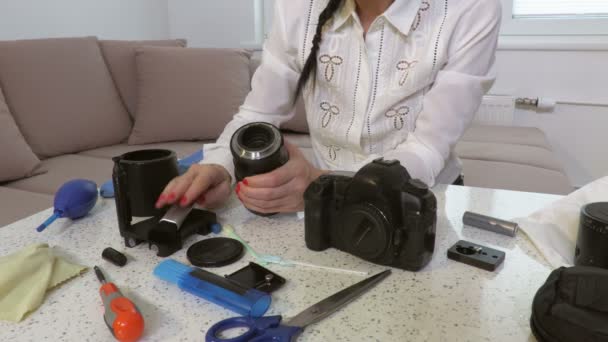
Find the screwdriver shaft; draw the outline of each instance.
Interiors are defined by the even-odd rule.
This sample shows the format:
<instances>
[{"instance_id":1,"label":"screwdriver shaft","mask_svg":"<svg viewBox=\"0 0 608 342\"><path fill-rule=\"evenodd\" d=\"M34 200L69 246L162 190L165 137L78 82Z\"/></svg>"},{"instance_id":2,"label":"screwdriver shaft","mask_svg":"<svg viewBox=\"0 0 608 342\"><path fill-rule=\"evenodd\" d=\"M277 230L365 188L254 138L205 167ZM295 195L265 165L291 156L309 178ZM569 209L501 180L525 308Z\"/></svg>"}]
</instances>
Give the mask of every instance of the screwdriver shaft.
<instances>
[{"instance_id":1,"label":"screwdriver shaft","mask_svg":"<svg viewBox=\"0 0 608 342\"><path fill-rule=\"evenodd\" d=\"M106 282L105 276L104 276L102 272L99 268L98 266L94 266L94 270L96 274L97 277L102 284L105 284Z\"/></svg>"}]
</instances>

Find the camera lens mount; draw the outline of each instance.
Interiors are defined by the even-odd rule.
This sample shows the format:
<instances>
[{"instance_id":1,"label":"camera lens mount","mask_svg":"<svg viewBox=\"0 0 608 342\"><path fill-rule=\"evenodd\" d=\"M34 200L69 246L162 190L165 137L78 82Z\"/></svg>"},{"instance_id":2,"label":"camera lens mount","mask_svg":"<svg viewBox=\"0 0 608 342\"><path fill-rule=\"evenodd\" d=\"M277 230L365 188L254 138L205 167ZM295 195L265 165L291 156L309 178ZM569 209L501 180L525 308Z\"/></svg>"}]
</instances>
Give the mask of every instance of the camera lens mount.
<instances>
[{"instance_id":1,"label":"camera lens mount","mask_svg":"<svg viewBox=\"0 0 608 342\"><path fill-rule=\"evenodd\" d=\"M282 137L280 131L275 127L269 124L260 122L256 122L244 126L237 131L232 138L231 145L232 152L241 159L254 160L261 160L269 157L276 153L283 145Z\"/></svg>"},{"instance_id":2,"label":"camera lens mount","mask_svg":"<svg viewBox=\"0 0 608 342\"><path fill-rule=\"evenodd\" d=\"M386 251L391 238L390 233L392 230L386 217L381 210L368 203L352 205L344 209L344 222L343 229L340 234L343 242L354 254L368 260L373 260L382 256Z\"/></svg>"}]
</instances>

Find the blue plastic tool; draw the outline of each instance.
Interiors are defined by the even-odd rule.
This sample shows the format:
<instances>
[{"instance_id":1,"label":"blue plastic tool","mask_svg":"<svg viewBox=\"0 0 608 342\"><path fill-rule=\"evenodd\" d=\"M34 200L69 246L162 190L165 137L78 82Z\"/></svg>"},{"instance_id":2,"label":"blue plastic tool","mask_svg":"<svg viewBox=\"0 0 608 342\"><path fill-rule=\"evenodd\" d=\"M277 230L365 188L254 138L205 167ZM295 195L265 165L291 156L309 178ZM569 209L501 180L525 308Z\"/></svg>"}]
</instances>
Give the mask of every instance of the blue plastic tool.
<instances>
[{"instance_id":1,"label":"blue plastic tool","mask_svg":"<svg viewBox=\"0 0 608 342\"><path fill-rule=\"evenodd\" d=\"M55 195L54 202L54 214L36 229L39 233L44 230L58 218L68 218L74 220L82 217L88 214L95 205L98 198L97 184L89 180L81 179L77 179L68 182L61 186Z\"/></svg>"},{"instance_id":2,"label":"blue plastic tool","mask_svg":"<svg viewBox=\"0 0 608 342\"><path fill-rule=\"evenodd\" d=\"M286 322L282 322L282 316L257 317L241 317L229 318L221 321L212 326L206 335L206 342L246 342L250 341L259 342L265 341L280 342L294 342L305 327L322 319L359 297L391 274L391 270L387 270L383 272L370 277L336 293L301 312L297 315ZM219 338L222 333L235 328L245 328L243 335L229 339Z\"/></svg>"},{"instance_id":3,"label":"blue plastic tool","mask_svg":"<svg viewBox=\"0 0 608 342\"><path fill-rule=\"evenodd\" d=\"M201 149L188 156L178 161L178 170L180 175L185 173L191 166L198 163L203 160L203 150ZM114 191L112 179L102 184L100 188L100 193L101 197L106 198L114 198Z\"/></svg>"},{"instance_id":4,"label":"blue plastic tool","mask_svg":"<svg viewBox=\"0 0 608 342\"><path fill-rule=\"evenodd\" d=\"M207 300L245 316L259 317L264 315L271 303L271 296L268 294L255 289L248 289L235 282L225 278L198 268L190 267L174 260L169 259L160 263L154 270L154 275L166 281L176 284L181 289L194 295Z\"/></svg>"}]
</instances>

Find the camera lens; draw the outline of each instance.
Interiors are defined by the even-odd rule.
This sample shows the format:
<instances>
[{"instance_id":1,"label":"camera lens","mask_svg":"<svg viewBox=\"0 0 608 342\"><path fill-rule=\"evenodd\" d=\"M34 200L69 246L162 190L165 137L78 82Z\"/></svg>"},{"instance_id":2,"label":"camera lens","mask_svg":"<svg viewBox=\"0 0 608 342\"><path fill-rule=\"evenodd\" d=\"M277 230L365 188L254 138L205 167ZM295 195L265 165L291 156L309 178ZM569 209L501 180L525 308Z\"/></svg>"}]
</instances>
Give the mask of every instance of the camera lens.
<instances>
[{"instance_id":1,"label":"camera lens","mask_svg":"<svg viewBox=\"0 0 608 342\"><path fill-rule=\"evenodd\" d=\"M238 182L247 177L270 172L286 163L289 158L288 153L283 143L283 139L279 129L270 124L261 122L255 122L242 127L233 134L231 141L231 148L235 169L235 175Z\"/></svg>"},{"instance_id":2,"label":"camera lens","mask_svg":"<svg viewBox=\"0 0 608 342\"><path fill-rule=\"evenodd\" d=\"M287 150L284 145L282 136L278 128L268 123L260 122L256 122L244 126L237 130L232 137L231 142L231 151L235 168L235 174L236 180L240 182L245 178L270 172L285 164L290 159Z\"/></svg>"},{"instance_id":3,"label":"camera lens","mask_svg":"<svg viewBox=\"0 0 608 342\"><path fill-rule=\"evenodd\" d=\"M608 202L602 202L588 204L582 208L581 212L579 229L575 254L575 265L580 266L593 266L608 269Z\"/></svg>"},{"instance_id":4,"label":"camera lens","mask_svg":"<svg viewBox=\"0 0 608 342\"><path fill-rule=\"evenodd\" d=\"M242 134L238 136L239 140L239 145L243 148L250 151L259 151L269 147L273 142L274 134L271 128L264 126L260 125L256 125L244 130Z\"/></svg>"}]
</instances>

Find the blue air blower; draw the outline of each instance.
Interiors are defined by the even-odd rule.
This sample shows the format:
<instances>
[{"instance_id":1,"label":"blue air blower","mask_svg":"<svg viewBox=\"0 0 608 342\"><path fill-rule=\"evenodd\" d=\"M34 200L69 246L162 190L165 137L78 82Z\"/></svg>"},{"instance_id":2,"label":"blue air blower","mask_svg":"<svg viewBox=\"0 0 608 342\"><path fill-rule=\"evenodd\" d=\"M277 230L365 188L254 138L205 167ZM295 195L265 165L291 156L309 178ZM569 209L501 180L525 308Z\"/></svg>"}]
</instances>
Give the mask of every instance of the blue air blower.
<instances>
[{"instance_id":1,"label":"blue air blower","mask_svg":"<svg viewBox=\"0 0 608 342\"><path fill-rule=\"evenodd\" d=\"M88 214L95 205L98 198L98 192L96 183L89 180L77 179L68 182L62 185L55 195L54 202L54 214L36 229L39 233L44 230L58 218L68 218L73 220L81 218Z\"/></svg>"}]
</instances>

